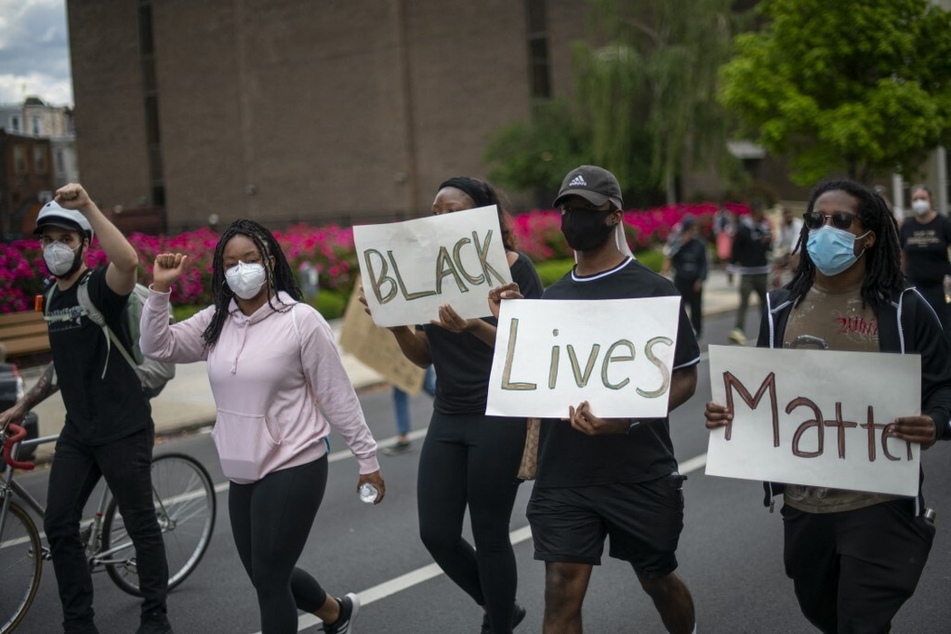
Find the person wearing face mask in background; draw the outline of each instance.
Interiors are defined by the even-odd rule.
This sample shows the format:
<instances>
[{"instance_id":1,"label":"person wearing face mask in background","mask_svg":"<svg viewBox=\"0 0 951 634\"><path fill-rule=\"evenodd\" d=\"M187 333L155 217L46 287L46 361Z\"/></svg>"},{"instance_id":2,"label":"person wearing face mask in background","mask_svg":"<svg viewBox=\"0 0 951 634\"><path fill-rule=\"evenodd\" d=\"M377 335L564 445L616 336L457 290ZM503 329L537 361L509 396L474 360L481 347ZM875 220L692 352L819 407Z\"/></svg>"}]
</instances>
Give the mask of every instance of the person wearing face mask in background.
<instances>
[{"instance_id":1,"label":"person wearing face mask in background","mask_svg":"<svg viewBox=\"0 0 951 634\"><path fill-rule=\"evenodd\" d=\"M696 631L691 591L677 573L676 551L683 525L683 477L679 474L666 417L655 419L604 419L597 417L598 404L584 401L566 411L564 420L542 420L539 438L537 476L527 512L532 529L536 559L546 562L544 634L582 633L582 606L594 565L599 565L606 536L610 536L610 557L629 562L642 589L651 597L668 632L685 634ZM678 296L674 284L634 260L623 236L621 187L613 174L601 167L585 165L568 172L553 205L562 211L562 231L578 262L568 274L546 289L542 299L594 300ZM669 412L686 402L695 392L700 352L691 324L681 303L668 406ZM490 303L496 316L501 299L519 299L518 289L505 284L490 292Z\"/></svg>"},{"instance_id":2,"label":"person wearing face mask in background","mask_svg":"<svg viewBox=\"0 0 951 634\"><path fill-rule=\"evenodd\" d=\"M331 328L319 313L301 300L301 291L284 254L271 232L251 219L234 221L221 235L213 257L213 304L184 322L169 325L167 315L170 287L183 274L188 257L181 254L160 254L155 259L152 288L141 317L141 349L148 357L180 363L207 361L209 379L218 410L212 434L225 476L230 480L228 504L232 530L240 559L257 593L263 634L298 632L298 609L315 614L324 622L324 632L338 634L348 633L359 608L358 596L351 593L342 598L331 597L311 575L296 567L322 500L328 477L328 437L331 425L343 436L359 465L358 489L367 482L378 490L377 504L384 498L385 487L376 456L377 445L365 421L361 406L342 364Z\"/></svg>"},{"instance_id":3,"label":"person wearing face mask in background","mask_svg":"<svg viewBox=\"0 0 951 634\"><path fill-rule=\"evenodd\" d=\"M105 336L103 329L88 317L77 296L79 285L86 285L90 299L128 350L132 346L122 326L122 312L137 280L138 255L116 226L107 220L80 184L71 184L57 190L55 198L40 210L34 234L40 236L46 268L57 279L45 305L53 363L47 366L33 388L11 408L0 414L0 430L19 422L36 404L60 390L66 410L65 424L57 442L50 472L44 527L49 543L64 616L64 632L89 634L97 632L93 607L93 585L87 560L79 536L81 510L100 478L104 478L117 503L134 545L143 601L138 634L173 632L167 617L166 600L168 576L164 542L153 506L151 467L154 428L149 401L137 374ZM95 235L109 262L105 268L89 270L84 257Z\"/></svg>"},{"instance_id":4,"label":"person wearing face mask in background","mask_svg":"<svg viewBox=\"0 0 951 634\"><path fill-rule=\"evenodd\" d=\"M900 230L900 241L902 252L902 267L909 281L918 289L938 315L946 333L949 332L951 312L946 301L944 280L951 272L948 250L951 245L951 219L936 212L933 208L931 192L929 188L923 185L916 185L911 188L911 195L913 215L902 223Z\"/></svg>"},{"instance_id":5,"label":"person wearing face mask in background","mask_svg":"<svg viewBox=\"0 0 951 634\"><path fill-rule=\"evenodd\" d=\"M881 198L865 187L850 181L833 181L820 186L813 192L804 217L806 246L791 284L768 294L768 314L761 324L757 346L766 348L813 347L820 349L921 355L921 414L901 417L889 423L886 430L896 437L928 448L937 440L951 440L951 366L947 362L951 347L936 316L917 289L909 287L901 274L898 238L892 217ZM921 490L915 498L788 484L766 483L766 505L771 507L773 495L784 494L782 513L785 537L784 563L804 616L822 632L889 632L892 618L913 593L930 551L936 528L926 513ZM706 427L712 430L730 423L733 415L724 405L711 401L706 404Z\"/></svg>"}]
</instances>

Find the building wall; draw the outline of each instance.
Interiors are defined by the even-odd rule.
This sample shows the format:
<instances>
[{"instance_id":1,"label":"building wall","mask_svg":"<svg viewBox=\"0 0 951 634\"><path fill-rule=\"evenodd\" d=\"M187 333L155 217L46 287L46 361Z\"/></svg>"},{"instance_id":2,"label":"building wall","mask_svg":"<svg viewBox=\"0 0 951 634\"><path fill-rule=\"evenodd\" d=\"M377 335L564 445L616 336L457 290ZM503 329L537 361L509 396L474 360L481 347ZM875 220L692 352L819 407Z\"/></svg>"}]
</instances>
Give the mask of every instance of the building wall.
<instances>
[{"instance_id":1,"label":"building wall","mask_svg":"<svg viewBox=\"0 0 951 634\"><path fill-rule=\"evenodd\" d=\"M276 226L296 221L366 222L418 215L427 211L439 182L454 175L484 176L482 153L488 135L501 125L530 116L530 73L525 1L497 0L325 0L317 4L300 0L67 0L70 31L84 36L71 38L78 146L83 181L102 207L138 207L155 202L155 183L161 183L171 232L206 224L210 214L218 214L221 224L242 216L267 220ZM564 94L570 87L570 40L582 35L584 21L575 2L550 0L546 4L552 93ZM159 169L150 164L144 106L145 74L151 60L154 67L161 153ZM140 41L141 5L150 8L154 58L143 58Z\"/></svg>"},{"instance_id":2,"label":"building wall","mask_svg":"<svg viewBox=\"0 0 951 634\"><path fill-rule=\"evenodd\" d=\"M4 185L0 191L0 239L15 238L24 234L28 235L31 224L24 225L24 214L31 211L30 206L36 203L41 196L49 194L53 188L50 143L49 139L10 134L0 129L0 181Z\"/></svg>"}]
</instances>

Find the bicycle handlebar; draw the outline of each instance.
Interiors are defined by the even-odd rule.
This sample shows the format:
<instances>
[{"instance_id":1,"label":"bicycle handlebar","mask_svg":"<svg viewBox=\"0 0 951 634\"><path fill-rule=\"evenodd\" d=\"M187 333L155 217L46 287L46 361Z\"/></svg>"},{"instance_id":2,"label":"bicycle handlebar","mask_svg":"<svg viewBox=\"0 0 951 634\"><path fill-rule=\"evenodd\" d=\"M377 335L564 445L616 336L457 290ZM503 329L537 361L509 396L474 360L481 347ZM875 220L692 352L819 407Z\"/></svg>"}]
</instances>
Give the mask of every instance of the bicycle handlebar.
<instances>
[{"instance_id":1,"label":"bicycle handlebar","mask_svg":"<svg viewBox=\"0 0 951 634\"><path fill-rule=\"evenodd\" d=\"M13 468L25 470L33 470L35 466L35 462L20 462L13 460L12 451L13 446L25 438L27 434L26 429L16 424L10 423L7 427L6 433L7 437L3 446L3 457L5 462Z\"/></svg>"}]
</instances>

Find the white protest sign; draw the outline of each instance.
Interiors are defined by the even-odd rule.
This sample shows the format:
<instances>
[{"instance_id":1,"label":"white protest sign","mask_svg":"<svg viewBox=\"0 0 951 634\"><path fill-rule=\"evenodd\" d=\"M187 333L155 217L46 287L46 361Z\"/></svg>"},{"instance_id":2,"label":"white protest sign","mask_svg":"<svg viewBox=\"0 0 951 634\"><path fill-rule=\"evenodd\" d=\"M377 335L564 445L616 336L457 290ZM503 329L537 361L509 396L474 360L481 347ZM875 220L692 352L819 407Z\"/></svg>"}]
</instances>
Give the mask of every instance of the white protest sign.
<instances>
[{"instance_id":1,"label":"white protest sign","mask_svg":"<svg viewBox=\"0 0 951 634\"><path fill-rule=\"evenodd\" d=\"M762 349L724 346L709 346L712 399L729 407L734 413L732 424L710 432L705 474L711 475L911 496L918 492L920 445L882 436L884 427L898 417L920 414L920 356L914 355L818 350Z\"/></svg>"},{"instance_id":2,"label":"white protest sign","mask_svg":"<svg viewBox=\"0 0 951 634\"><path fill-rule=\"evenodd\" d=\"M486 411L488 415L558 418L567 417L569 405L577 407L584 399L590 403L592 412L599 417L634 417L653 418L666 416L678 325L680 297L603 300L506 300L501 305Z\"/></svg>"},{"instance_id":3,"label":"white protest sign","mask_svg":"<svg viewBox=\"0 0 951 634\"><path fill-rule=\"evenodd\" d=\"M438 306L448 303L464 319L490 316L487 295L494 286L512 282L501 234L497 210L495 205L390 224L354 226L353 235L364 287L364 293L375 324L385 327L425 323L438 318Z\"/></svg>"}]
</instances>

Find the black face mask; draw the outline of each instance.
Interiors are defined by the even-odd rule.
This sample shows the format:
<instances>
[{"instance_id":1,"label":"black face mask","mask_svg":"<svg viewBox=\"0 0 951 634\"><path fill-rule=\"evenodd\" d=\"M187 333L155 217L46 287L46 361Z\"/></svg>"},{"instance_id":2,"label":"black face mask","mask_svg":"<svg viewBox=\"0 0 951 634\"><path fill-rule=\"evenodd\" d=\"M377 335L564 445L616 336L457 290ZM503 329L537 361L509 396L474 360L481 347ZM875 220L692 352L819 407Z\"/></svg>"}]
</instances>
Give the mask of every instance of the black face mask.
<instances>
[{"instance_id":1,"label":"black face mask","mask_svg":"<svg viewBox=\"0 0 951 634\"><path fill-rule=\"evenodd\" d=\"M574 251L587 251L601 247L615 230L615 225L604 224L608 217L612 214L614 210L600 211L568 208L563 212L561 220L561 228L567 242Z\"/></svg>"}]
</instances>

